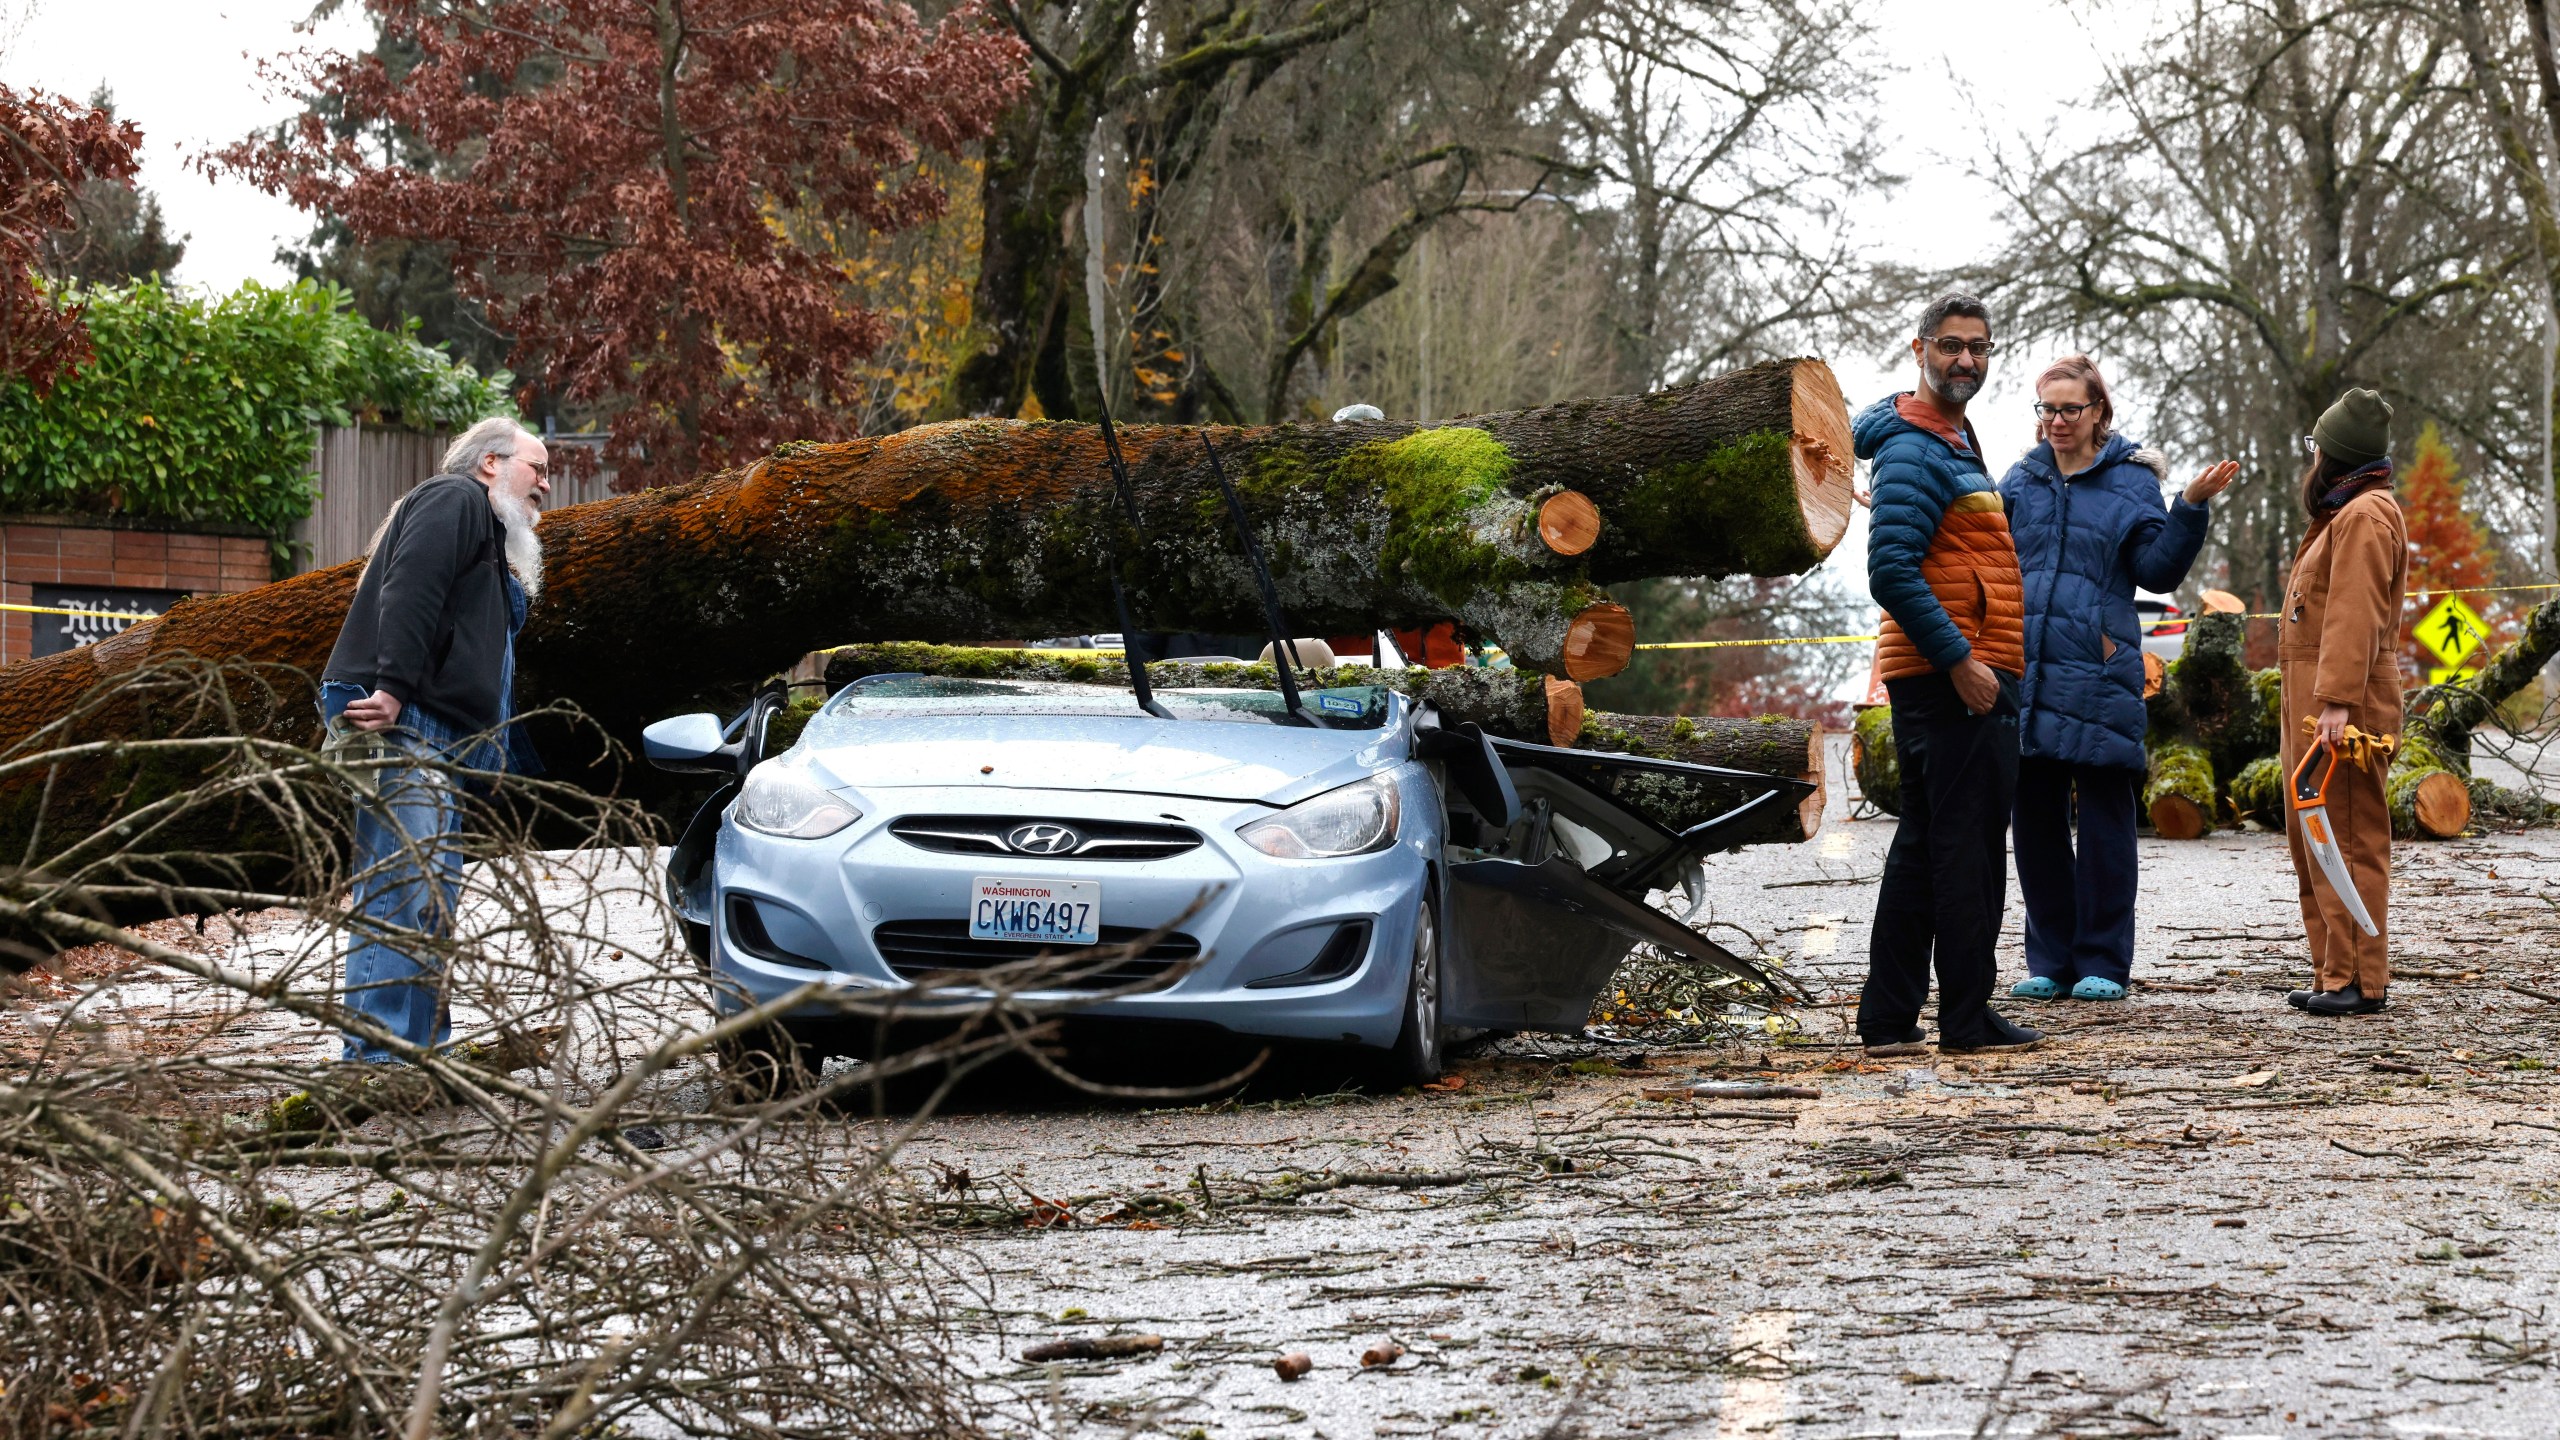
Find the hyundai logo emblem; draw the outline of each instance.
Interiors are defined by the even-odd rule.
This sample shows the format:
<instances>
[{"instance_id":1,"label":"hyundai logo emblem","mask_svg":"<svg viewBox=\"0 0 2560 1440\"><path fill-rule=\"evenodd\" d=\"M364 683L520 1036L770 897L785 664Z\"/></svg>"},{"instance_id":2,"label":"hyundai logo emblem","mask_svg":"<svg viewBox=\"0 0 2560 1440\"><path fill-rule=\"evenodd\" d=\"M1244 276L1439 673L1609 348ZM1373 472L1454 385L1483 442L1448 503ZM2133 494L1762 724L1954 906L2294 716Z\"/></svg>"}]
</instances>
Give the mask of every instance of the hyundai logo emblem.
<instances>
[{"instance_id":1,"label":"hyundai logo emblem","mask_svg":"<svg viewBox=\"0 0 2560 1440\"><path fill-rule=\"evenodd\" d=\"M1038 855L1059 855L1071 853L1080 847L1084 837L1072 828L1054 823L1033 823L1015 827L1006 836L1007 846L1019 853Z\"/></svg>"}]
</instances>

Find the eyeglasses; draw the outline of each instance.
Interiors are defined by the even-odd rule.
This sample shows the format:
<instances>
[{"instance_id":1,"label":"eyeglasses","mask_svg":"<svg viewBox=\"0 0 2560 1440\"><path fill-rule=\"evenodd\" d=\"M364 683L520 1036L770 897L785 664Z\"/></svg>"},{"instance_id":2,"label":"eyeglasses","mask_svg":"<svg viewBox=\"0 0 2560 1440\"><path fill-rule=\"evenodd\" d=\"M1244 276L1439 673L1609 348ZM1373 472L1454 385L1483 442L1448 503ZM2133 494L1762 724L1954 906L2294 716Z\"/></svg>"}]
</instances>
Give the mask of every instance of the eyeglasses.
<instances>
[{"instance_id":1,"label":"eyeglasses","mask_svg":"<svg viewBox=\"0 0 2560 1440\"><path fill-rule=\"evenodd\" d=\"M2074 424L2087 412L2096 407L2096 402L2057 405L2038 401L2031 406L2034 411L2041 419L2060 419Z\"/></svg>"},{"instance_id":2,"label":"eyeglasses","mask_svg":"<svg viewBox=\"0 0 2560 1440\"><path fill-rule=\"evenodd\" d=\"M2308 457L2316 458L2320 452L2320 446L2315 436L2306 434L2300 437L2302 447Z\"/></svg>"},{"instance_id":3,"label":"eyeglasses","mask_svg":"<svg viewBox=\"0 0 2560 1440\"><path fill-rule=\"evenodd\" d=\"M520 461L534 472L537 477L547 480L550 474L550 465L546 462L535 462L527 460Z\"/></svg>"},{"instance_id":4,"label":"eyeglasses","mask_svg":"<svg viewBox=\"0 0 2560 1440\"><path fill-rule=\"evenodd\" d=\"M1996 348L1996 342L1989 339L1968 340L1951 336L1924 337L1942 358L1952 359L1969 351L1975 359L1988 359Z\"/></svg>"}]
</instances>

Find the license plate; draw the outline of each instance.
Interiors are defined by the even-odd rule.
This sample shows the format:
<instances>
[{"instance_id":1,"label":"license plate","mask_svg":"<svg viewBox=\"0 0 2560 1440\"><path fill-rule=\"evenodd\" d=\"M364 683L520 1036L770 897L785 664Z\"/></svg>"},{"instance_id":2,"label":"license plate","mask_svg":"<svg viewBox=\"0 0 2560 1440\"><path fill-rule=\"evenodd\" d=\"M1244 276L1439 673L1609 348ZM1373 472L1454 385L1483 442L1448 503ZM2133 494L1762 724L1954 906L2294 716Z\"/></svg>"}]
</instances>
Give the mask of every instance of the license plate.
<instances>
[{"instance_id":1,"label":"license plate","mask_svg":"<svg viewBox=\"0 0 2560 1440\"><path fill-rule=\"evenodd\" d=\"M969 921L971 939L1028 942L1056 945L1091 945L1099 943L1100 883L982 877L974 879Z\"/></svg>"}]
</instances>

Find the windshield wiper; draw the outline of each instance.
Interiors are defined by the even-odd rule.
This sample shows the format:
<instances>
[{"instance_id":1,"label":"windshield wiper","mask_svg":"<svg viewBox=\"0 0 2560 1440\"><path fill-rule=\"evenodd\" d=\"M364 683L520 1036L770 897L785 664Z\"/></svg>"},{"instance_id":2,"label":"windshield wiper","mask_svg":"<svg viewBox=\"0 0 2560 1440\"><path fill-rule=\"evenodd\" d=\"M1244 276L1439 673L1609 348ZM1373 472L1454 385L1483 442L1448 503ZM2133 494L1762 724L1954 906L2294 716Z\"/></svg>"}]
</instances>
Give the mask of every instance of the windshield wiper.
<instances>
[{"instance_id":1,"label":"windshield wiper","mask_svg":"<svg viewBox=\"0 0 2560 1440\"><path fill-rule=\"evenodd\" d=\"M1225 474L1205 430L1201 436L1212 473L1221 490L1260 593L1285 712L1314 728L1329 728L1323 718L1310 711L1303 702L1293 670L1300 661L1295 641L1289 637L1273 579L1255 538L1238 491Z\"/></svg>"},{"instance_id":2,"label":"windshield wiper","mask_svg":"<svg viewBox=\"0 0 2560 1440\"><path fill-rule=\"evenodd\" d=\"M1120 575L1119 546L1112 546L1111 585L1124 648L1124 658L1134 696L1141 709L1161 719L1176 718L1153 697L1151 684ZM1116 496L1125 512L1132 535L1142 535L1134 493L1106 400L1101 406L1101 429Z\"/></svg>"}]
</instances>

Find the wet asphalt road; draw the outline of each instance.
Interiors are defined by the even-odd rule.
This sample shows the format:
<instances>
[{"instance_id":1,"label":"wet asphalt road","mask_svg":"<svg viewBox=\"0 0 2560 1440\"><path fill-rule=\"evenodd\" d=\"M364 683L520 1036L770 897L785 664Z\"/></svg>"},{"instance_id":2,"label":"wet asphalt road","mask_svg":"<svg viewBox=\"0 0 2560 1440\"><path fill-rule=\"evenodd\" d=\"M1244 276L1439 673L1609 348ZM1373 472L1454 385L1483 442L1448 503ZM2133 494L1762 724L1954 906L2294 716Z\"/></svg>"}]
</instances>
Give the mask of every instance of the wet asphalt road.
<instances>
[{"instance_id":1,"label":"wet asphalt road","mask_svg":"<svg viewBox=\"0 0 2560 1440\"><path fill-rule=\"evenodd\" d=\"M1706 1047L1511 1040L1462 1060L1457 1089L1392 1096L1287 1093L1169 1111L983 1096L925 1128L903 1166L973 1258L951 1292L993 1424L1100 1434L1145 1426L1180 1435L2185 1436L2560 1436L2553 1329L2560 1268L2560 1007L2505 987L2560 988L2560 833L2513 833L2403 849L2395 892L2398 980L2385 1014L2348 1022L2298 1015L2280 1001L2305 975L2281 838L2244 833L2179 844L2146 839L2137 990L2121 1005L2002 1003L2057 1040L2023 1056L1864 1061L1844 1042L1890 819L1833 818L1814 843L1718 859L1716 918L1753 932L1827 1001L1793 1035ZM1151 1358L1024 1365L1026 1344L1134 1331L1166 1340ZM1645 1096L1702 1075L1811 1085L1821 1098L1698 1102ZM2012 895L2001 980L2022 976ZM1316 1368L1284 1383L1270 1361L1296 1350ZM1361 1364L1384 1341L1404 1349L1390 1365ZM1316 1184L1357 1171L1396 1183Z\"/></svg>"}]
</instances>

